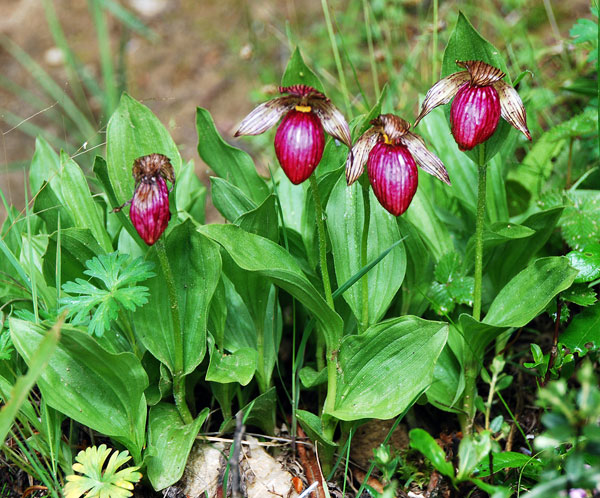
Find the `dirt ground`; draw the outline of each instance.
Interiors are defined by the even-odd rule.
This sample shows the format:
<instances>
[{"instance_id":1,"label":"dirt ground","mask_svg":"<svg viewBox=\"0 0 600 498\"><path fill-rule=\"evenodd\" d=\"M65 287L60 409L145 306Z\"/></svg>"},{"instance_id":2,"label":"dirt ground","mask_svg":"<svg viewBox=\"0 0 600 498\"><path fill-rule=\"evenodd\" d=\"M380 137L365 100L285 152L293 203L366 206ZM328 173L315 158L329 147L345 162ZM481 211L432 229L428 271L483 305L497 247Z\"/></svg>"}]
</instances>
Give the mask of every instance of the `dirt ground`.
<instances>
[{"instance_id":1,"label":"dirt ground","mask_svg":"<svg viewBox=\"0 0 600 498\"><path fill-rule=\"evenodd\" d=\"M280 73L289 56L285 33L285 19L289 20L299 35L310 27L310 19L320 20L320 2L316 0L302 0L303 14L315 11L315 16L305 15L299 16L293 1L262 0L258 3L239 0L121 0L122 4L128 7L159 35L159 40L154 43L132 32L125 48L128 92L151 108L169 129L185 160L194 159L199 177L208 184L207 168L198 157L196 150L195 106L205 107L211 112L220 131L229 136L236 125L252 107L249 94L252 89L262 87L257 58L274 66L273 72ZM0 35L14 41L29 54L69 93L66 71L47 24L42 0L0 0ZM28 164L34 151L35 139L1 119L0 124L0 187L9 202L21 210L24 206L23 165ZM52 0L72 49L100 80L98 45L87 2L83 0ZM69 130L49 120L44 112L34 116L39 110L0 86L0 118L7 111L25 118L32 117L27 122L49 130L63 138ZM0 47L0 64L2 76L39 96L44 94L28 72L4 49ZM114 19L109 20L115 52L123 28ZM218 213L211 209L207 213L208 221L218 220ZM0 203L0 223L5 217L5 210Z\"/></svg>"}]
</instances>

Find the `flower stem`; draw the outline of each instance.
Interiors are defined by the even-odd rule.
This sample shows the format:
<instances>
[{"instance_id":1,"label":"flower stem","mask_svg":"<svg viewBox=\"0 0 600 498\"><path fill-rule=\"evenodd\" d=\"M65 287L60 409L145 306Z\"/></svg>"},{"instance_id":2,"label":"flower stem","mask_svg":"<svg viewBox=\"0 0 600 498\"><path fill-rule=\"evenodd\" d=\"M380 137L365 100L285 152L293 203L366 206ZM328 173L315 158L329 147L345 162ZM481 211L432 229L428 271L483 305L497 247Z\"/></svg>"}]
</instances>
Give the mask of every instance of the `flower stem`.
<instances>
[{"instance_id":1,"label":"flower stem","mask_svg":"<svg viewBox=\"0 0 600 498\"><path fill-rule=\"evenodd\" d=\"M480 320L481 316L482 290L483 245L483 232L486 204L486 178L487 168L485 164L485 150L484 146L480 146L479 153L478 178L478 195L476 219L475 242L474 298L473 312L473 316L476 320Z\"/></svg>"},{"instance_id":2,"label":"flower stem","mask_svg":"<svg viewBox=\"0 0 600 498\"><path fill-rule=\"evenodd\" d=\"M347 114L352 117L350 101L346 81L342 67L341 60L334 33L327 0L321 0L322 8L332 48L334 59L336 66L343 96Z\"/></svg>"},{"instance_id":3,"label":"flower stem","mask_svg":"<svg viewBox=\"0 0 600 498\"><path fill-rule=\"evenodd\" d=\"M486 176L485 153L484 144L479 147L478 176L478 197L476 217L475 242L474 298L473 313L473 318L479 321L481 317L482 289L483 245L483 230L485 214L486 200ZM463 434L467 435L472 433L475 415L475 400L477 392L476 385L479 369L479 365L480 359L467 351L464 361L465 387L463 399L463 413L460 418Z\"/></svg>"},{"instance_id":4,"label":"flower stem","mask_svg":"<svg viewBox=\"0 0 600 498\"><path fill-rule=\"evenodd\" d=\"M319 241L320 265L324 291L326 300L331 309L334 309L334 304L332 295L331 286L328 270L326 254L326 238L322 206L318 189L318 185L315 173L313 173L309 178L314 202Z\"/></svg>"},{"instance_id":5,"label":"flower stem","mask_svg":"<svg viewBox=\"0 0 600 498\"><path fill-rule=\"evenodd\" d=\"M184 365L183 337L182 335L177 294L174 280L170 264L167 257L163 238L160 238L156 244L157 252L163 275L164 275L169 295L171 315L173 327L174 357L173 388L175 403L181 417L185 424L191 423L193 419L185 400L185 383L183 371Z\"/></svg>"},{"instance_id":6,"label":"flower stem","mask_svg":"<svg viewBox=\"0 0 600 498\"><path fill-rule=\"evenodd\" d=\"M370 196L368 186L368 182L366 185L362 182L363 192L363 196L364 218L361 245L361 268L366 266L368 262L367 259L368 255L367 251L368 247L368 239L370 223ZM362 292L362 326L363 330L367 330L369 323L369 300L368 277L368 273L361 278Z\"/></svg>"},{"instance_id":7,"label":"flower stem","mask_svg":"<svg viewBox=\"0 0 600 498\"><path fill-rule=\"evenodd\" d=\"M433 0L433 21L432 44L432 82L436 82L438 80L437 63L438 39L438 0Z\"/></svg>"}]
</instances>

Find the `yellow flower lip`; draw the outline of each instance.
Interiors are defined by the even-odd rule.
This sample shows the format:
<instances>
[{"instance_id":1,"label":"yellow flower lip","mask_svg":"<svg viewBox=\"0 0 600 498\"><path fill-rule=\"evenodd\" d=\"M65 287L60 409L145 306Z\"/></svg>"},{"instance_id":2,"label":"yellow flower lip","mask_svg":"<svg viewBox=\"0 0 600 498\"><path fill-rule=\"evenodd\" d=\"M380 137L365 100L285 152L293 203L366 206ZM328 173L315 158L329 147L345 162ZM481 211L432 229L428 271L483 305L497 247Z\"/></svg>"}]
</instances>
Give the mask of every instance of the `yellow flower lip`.
<instances>
[{"instance_id":1,"label":"yellow flower lip","mask_svg":"<svg viewBox=\"0 0 600 498\"><path fill-rule=\"evenodd\" d=\"M384 133L382 134L384 141L384 143L387 144L392 144L392 143L389 137L386 133Z\"/></svg>"},{"instance_id":2,"label":"yellow flower lip","mask_svg":"<svg viewBox=\"0 0 600 498\"><path fill-rule=\"evenodd\" d=\"M312 109L311 106L305 105L296 105L295 108L297 111L306 113L311 112Z\"/></svg>"}]
</instances>

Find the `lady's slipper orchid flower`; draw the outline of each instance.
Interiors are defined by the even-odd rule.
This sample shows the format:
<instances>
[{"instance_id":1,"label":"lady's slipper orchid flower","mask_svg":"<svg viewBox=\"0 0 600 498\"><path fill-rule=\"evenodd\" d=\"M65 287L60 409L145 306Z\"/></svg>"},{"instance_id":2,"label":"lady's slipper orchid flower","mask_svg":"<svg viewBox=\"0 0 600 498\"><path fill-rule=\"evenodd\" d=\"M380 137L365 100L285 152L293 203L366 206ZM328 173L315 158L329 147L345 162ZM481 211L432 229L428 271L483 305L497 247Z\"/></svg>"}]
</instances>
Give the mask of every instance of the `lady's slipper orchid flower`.
<instances>
[{"instance_id":1,"label":"lady's slipper orchid flower","mask_svg":"<svg viewBox=\"0 0 600 498\"><path fill-rule=\"evenodd\" d=\"M139 235L147 245L153 245L163 233L167 226L170 219L169 202L169 191L167 187L166 180L170 181L173 186L175 182L175 174L169 158L161 154L154 153L135 159L132 172L136 185L133 198L112 211L120 211L126 204L131 204L130 213L130 218Z\"/></svg>"},{"instance_id":2,"label":"lady's slipper orchid flower","mask_svg":"<svg viewBox=\"0 0 600 498\"><path fill-rule=\"evenodd\" d=\"M288 87L279 87L279 92L288 95L270 100L258 106L243 120L234 136L262 134L273 126L285 115L277 130L274 143L276 155L285 173L293 184L298 184L306 180L312 173L322 158L325 141L323 130L351 148L351 138L348 125L342 114L324 95L313 88L305 85L295 85Z\"/></svg>"},{"instance_id":3,"label":"lady's slipper orchid flower","mask_svg":"<svg viewBox=\"0 0 600 498\"><path fill-rule=\"evenodd\" d=\"M350 185L363 173L366 162L368 177L378 200L387 211L396 216L406 211L417 189L418 177L417 165L430 174L450 185L448 174L441 160L427 149L421 137L409 131L410 124L394 114L384 114L371 121L372 126L357 141L348 157L346 165L346 174L347 184Z\"/></svg>"},{"instance_id":4,"label":"lady's slipper orchid flower","mask_svg":"<svg viewBox=\"0 0 600 498\"><path fill-rule=\"evenodd\" d=\"M448 103L454 97L451 107L451 130L460 150L470 150L487 140L496 130L500 116L531 140L531 136L527 126L524 106L516 90L501 79L506 75L502 71L484 62L483 61L456 61L457 65L466 69L466 71L457 72L437 82L428 92L422 104L421 111L415 122L415 127L422 118L437 106Z\"/></svg>"}]
</instances>

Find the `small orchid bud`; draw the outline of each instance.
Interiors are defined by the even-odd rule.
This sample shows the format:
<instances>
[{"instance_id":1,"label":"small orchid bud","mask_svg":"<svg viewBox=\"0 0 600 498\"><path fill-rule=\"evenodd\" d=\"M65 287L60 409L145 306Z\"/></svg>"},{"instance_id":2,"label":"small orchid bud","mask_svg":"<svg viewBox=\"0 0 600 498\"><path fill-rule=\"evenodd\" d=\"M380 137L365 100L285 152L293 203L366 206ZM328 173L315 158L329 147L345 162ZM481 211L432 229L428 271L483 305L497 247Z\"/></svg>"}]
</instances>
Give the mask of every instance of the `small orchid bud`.
<instances>
[{"instance_id":1,"label":"small orchid bud","mask_svg":"<svg viewBox=\"0 0 600 498\"><path fill-rule=\"evenodd\" d=\"M342 114L324 95L313 88L305 85L295 85L288 87L280 87L279 91L288 95L270 100L258 106L243 120L234 136L261 134L273 126L283 117L275 137L275 152L281 166L292 183L299 184L310 176L322 158L325 140L324 131L351 148L351 138L348 125Z\"/></svg>"},{"instance_id":2,"label":"small orchid bud","mask_svg":"<svg viewBox=\"0 0 600 498\"><path fill-rule=\"evenodd\" d=\"M137 158L134 162L132 172L136 185L133 198L121 206L115 208L112 212L117 212L130 203L130 219L137 232L147 245L153 245L160 237L166 228L170 219L169 202L169 191L166 180L170 181L173 186L175 182L175 173L168 157L155 153Z\"/></svg>"},{"instance_id":3,"label":"small orchid bud","mask_svg":"<svg viewBox=\"0 0 600 498\"><path fill-rule=\"evenodd\" d=\"M421 137L409 131L411 124L392 114L384 114L371 121L372 127L365 132L357 141L348 157L346 165L346 184L351 185L363 172L366 163L368 176L374 192L381 205L393 215L398 216L405 212L415 195L418 183L418 174L417 165L425 171L450 185L448 174L441 160L427 149Z\"/></svg>"},{"instance_id":4,"label":"small orchid bud","mask_svg":"<svg viewBox=\"0 0 600 498\"><path fill-rule=\"evenodd\" d=\"M139 235L147 245L153 245L163 233L167 226L170 219L169 202L168 196L169 192L165 181L161 176L151 177L149 182L142 181L136 189L131 203L130 214L130 218Z\"/></svg>"},{"instance_id":5,"label":"small orchid bud","mask_svg":"<svg viewBox=\"0 0 600 498\"><path fill-rule=\"evenodd\" d=\"M454 98L451 108L451 123L452 133L461 150L469 150L486 141L496 130L500 116L531 140L531 136L527 126L525 108L516 90L511 86L502 80L506 75L501 70L481 61L456 61L456 64L466 69L446 77L436 83L427 93L421 107L421 111L415 122L415 127L424 116L437 106L449 103Z\"/></svg>"}]
</instances>

